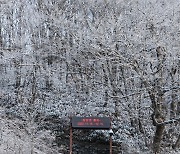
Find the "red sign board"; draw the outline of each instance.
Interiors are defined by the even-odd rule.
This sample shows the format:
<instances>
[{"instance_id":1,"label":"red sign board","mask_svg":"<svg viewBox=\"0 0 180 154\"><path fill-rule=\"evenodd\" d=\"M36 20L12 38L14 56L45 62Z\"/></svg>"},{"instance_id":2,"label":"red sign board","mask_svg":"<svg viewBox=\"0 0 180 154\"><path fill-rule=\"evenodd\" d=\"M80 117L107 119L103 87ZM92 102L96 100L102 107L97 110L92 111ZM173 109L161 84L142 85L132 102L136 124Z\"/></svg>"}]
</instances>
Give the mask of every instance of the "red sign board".
<instances>
[{"instance_id":1,"label":"red sign board","mask_svg":"<svg viewBox=\"0 0 180 154\"><path fill-rule=\"evenodd\" d=\"M71 122L73 130L74 129L110 129L110 127L111 123L110 118L106 117L72 117Z\"/></svg>"}]
</instances>

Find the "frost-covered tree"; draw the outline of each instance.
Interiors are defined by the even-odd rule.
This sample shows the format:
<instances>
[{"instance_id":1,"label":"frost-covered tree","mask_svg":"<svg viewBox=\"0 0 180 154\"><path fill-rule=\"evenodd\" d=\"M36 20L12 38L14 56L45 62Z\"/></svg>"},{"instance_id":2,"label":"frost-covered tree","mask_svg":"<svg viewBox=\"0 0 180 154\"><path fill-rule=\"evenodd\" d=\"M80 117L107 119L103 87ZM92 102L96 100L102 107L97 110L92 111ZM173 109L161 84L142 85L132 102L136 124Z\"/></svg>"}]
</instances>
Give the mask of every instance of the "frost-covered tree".
<instances>
[{"instance_id":1,"label":"frost-covered tree","mask_svg":"<svg viewBox=\"0 0 180 154\"><path fill-rule=\"evenodd\" d=\"M179 10L180 1L156 0L100 0L96 1L90 0L16 0L4 1L0 2L0 68L1 74L0 81L1 91L0 89L1 104L7 108L7 113L16 115L32 123L37 122L41 128L48 127L43 125L50 116L62 119L63 125L67 125L69 115L104 116L112 116L115 134L114 139L124 151L131 153L135 151L139 151L153 150L155 154L161 150L166 151L165 147L179 149L179 120L180 116L179 89L179 48L180 37L179 24L180 21ZM62 135L64 133L61 127Z\"/></svg>"}]
</instances>

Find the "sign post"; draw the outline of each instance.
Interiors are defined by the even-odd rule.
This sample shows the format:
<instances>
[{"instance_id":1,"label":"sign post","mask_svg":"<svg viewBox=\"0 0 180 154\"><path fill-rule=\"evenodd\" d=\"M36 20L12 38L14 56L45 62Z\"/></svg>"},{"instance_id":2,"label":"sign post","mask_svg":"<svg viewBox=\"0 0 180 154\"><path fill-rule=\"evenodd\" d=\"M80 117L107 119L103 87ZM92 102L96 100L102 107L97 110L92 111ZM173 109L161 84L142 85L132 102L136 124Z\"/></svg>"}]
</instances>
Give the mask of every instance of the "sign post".
<instances>
[{"instance_id":1,"label":"sign post","mask_svg":"<svg viewBox=\"0 0 180 154\"><path fill-rule=\"evenodd\" d=\"M112 122L111 118L105 117L70 117L70 154L72 154L72 130L75 129L96 129L105 130L109 130L110 138L110 154L112 154L112 137L113 133L112 128Z\"/></svg>"},{"instance_id":2,"label":"sign post","mask_svg":"<svg viewBox=\"0 0 180 154\"><path fill-rule=\"evenodd\" d=\"M72 123L70 123L70 154L72 154ZM72 120L72 117L70 117L70 120Z\"/></svg>"},{"instance_id":3,"label":"sign post","mask_svg":"<svg viewBox=\"0 0 180 154\"><path fill-rule=\"evenodd\" d=\"M112 128L112 119L110 119L110 128L109 132L110 138L110 154L112 154L112 137L113 133Z\"/></svg>"},{"instance_id":4,"label":"sign post","mask_svg":"<svg viewBox=\"0 0 180 154\"><path fill-rule=\"evenodd\" d=\"M110 154L112 154L112 135L110 135Z\"/></svg>"}]
</instances>

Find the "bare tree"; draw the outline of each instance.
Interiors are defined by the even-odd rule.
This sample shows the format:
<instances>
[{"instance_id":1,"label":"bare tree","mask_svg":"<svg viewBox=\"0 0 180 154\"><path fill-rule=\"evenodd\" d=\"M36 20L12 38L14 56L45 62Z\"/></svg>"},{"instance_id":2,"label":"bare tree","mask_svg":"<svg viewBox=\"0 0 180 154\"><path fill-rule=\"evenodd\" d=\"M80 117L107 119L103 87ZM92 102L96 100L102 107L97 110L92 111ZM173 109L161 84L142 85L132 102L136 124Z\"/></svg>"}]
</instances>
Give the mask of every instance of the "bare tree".
<instances>
[{"instance_id":1,"label":"bare tree","mask_svg":"<svg viewBox=\"0 0 180 154\"><path fill-rule=\"evenodd\" d=\"M116 0L113 1L107 0L92 1L88 0L62 0L58 1L52 0L11 0L0 4L0 49L0 64L2 76L0 77L2 93L8 95L8 98L3 98L3 102L7 104L7 99L15 104L11 106L9 110L16 114L31 120L29 123L34 123L38 119L45 118L52 114L68 120L68 115L71 114L91 116L112 116L114 129L117 136L116 141L121 146L122 141L128 148L130 154L135 151L152 150L155 154L168 147L179 148L179 118L180 114L179 91L179 20L178 12L180 3L177 1L171 2L167 0L152 1Z\"/></svg>"}]
</instances>

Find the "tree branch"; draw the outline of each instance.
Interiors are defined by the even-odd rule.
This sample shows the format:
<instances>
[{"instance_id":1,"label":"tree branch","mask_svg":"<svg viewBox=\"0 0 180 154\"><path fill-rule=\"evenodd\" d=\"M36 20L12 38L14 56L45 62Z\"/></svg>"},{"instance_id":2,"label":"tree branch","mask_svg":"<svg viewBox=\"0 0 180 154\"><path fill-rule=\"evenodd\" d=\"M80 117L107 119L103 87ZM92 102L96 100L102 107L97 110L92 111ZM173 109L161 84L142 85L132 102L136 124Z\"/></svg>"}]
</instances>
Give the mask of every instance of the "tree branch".
<instances>
[{"instance_id":1,"label":"tree branch","mask_svg":"<svg viewBox=\"0 0 180 154\"><path fill-rule=\"evenodd\" d=\"M154 119L156 123L156 125L163 125L170 124L180 121L180 117L178 118L172 119L167 121L161 122L159 123L156 119L155 117Z\"/></svg>"}]
</instances>

